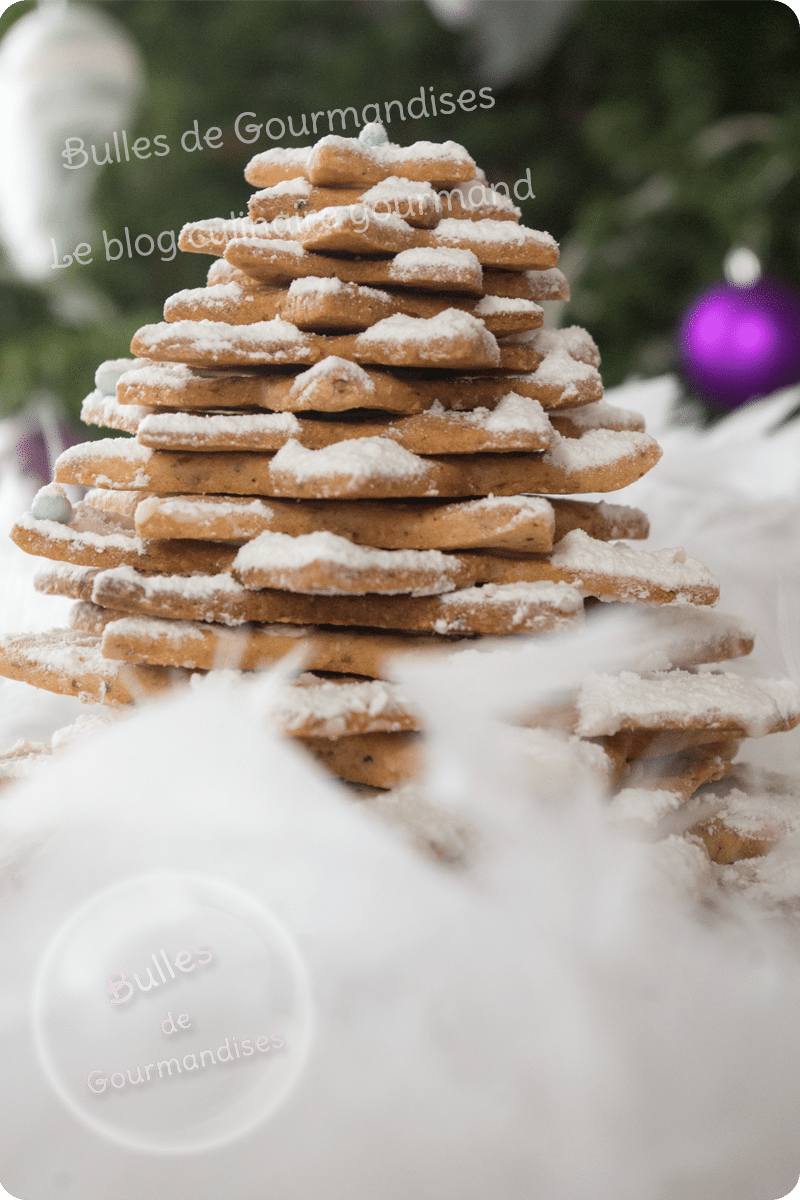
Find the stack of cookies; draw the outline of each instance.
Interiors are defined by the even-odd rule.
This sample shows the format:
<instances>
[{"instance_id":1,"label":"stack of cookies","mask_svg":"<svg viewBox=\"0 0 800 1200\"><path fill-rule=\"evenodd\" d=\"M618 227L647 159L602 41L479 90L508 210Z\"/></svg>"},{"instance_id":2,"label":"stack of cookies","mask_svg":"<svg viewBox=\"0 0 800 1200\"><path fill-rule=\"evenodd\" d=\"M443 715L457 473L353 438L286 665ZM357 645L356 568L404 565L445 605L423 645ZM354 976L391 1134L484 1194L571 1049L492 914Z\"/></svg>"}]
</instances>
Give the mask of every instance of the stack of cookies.
<instances>
[{"instance_id":1,"label":"stack of cookies","mask_svg":"<svg viewBox=\"0 0 800 1200\"><path fill-rule=\"evenodd\" d=\"M11 534L19 546L50 561L36 581L40 590L77 599L70 630L7 639L0 649L0 672L46 688L113 705L133 702L201 670L266 670L286 655L298 670L275 706L274 720L345 781L390 789L419 771L420 720L390 677L392 663L409 654L451 653L483 636L511 637L572 628L596 600L660 606L665 650L657 670L589 680L571 705L536 719L591 747L619 787L669 788L683 797L729 770L741 737L792 727L800 716L791 688L695 668L748 653L753 641L735 621L709 613L719 591L705 567L675 549L648 553L628 544L649 534L645 515L633 508L575 498L622 489L654 466L661 452L637 415L603 401L597 346L583 329L544 329L541 302L569 298L553 237L524 227L506 191L490 187L466 150L452 142L393 146L380 126L367 126L359 139L327 136L314 146L256 154L244 174L255 187L247 218L203 220L183 227L181 249L213 256L207 285L168 298L162 323L141 328L131 342L136 359L102 364L83 419L128 434L72 447L57 462L55 479ZM63 492L66 484L90 489L73 509Z\"/></svg>"}]
</instances>

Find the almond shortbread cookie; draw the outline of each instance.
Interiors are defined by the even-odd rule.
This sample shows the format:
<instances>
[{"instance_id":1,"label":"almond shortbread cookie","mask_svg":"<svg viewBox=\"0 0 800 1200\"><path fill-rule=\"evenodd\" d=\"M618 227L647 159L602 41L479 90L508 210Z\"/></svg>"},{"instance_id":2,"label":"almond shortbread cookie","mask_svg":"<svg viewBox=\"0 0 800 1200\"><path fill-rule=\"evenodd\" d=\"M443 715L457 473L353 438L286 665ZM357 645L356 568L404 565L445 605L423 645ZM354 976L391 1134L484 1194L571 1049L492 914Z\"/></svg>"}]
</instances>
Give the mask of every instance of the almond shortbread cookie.
<instances>
[{"instance_id":1,"label":"almond shortbread cookie","mask_svg":"<svg viewBox=\"0 0 800 1200\"><path fill-rule=\"evenodd\" d=\"M290 737L323 737L330 740L369 733L393 733L420 730L420 720L412 705L398 685L382 680L360 680L342 676L335 679L322 678L305 672L294 680L281 683L270 700L268 714L271 721L281 732Z\"/></svg>"},{"instance_id":2,"label":"almond shortbread cookie","mask_svg":"<svg viewBox=\"0 0 800 1200\"><path fill-rule=\"evenodd\" d=\"M516 298L539 302L546 300L557 300L566 301L570 299L569 283L561 270L556 267L538 270L515 271L487 268L483 270L478 263L480 274L478 278L482 280L480 289L486 297ZM224 258L215 258L208 268L207 281L208 286L220 284L236 283L245 288L259 287L261 282ZM446 277L441 280L443 292L448 293L448 281ZM420 259L419 252L412 252Z\"/></svg>"},{"instance_id":3,"label":"almond shortbread cookie","mask_svg":"<svg viewBox=\"0 0 800 1200\"><path fill-rule=\"evenodd\" d=\"M99 572L99 568L82 566L68 565L61 562L53 562L39 568L34 576L34 589L42 594L57 595L78 601L91 602L94 581Z\"/></svg>"},{"instance_id":4,"label":"almond shortbread cookie","mask_svg":"<svg viewBox=\"0 0 800 1200\"><path fill-rule=\"evenodd\" d=\"M485 498L443 504L435 501L391 502L284 501L271 499L192 495L188 496L146 497L135 509L136 531L145 538L196 538L226 541L246 541L267 530L296 536L324 528L356 543L392 549L504 549L520 552L546 552L571 529L580 528L599 540L647 537L649 526L642 511L624 506L527 496Z\"/></svg>"},{"instance_id":5,"label":"almond shortbread cookie","mask_svg":"<svg viewBox=\"0 0 800 1200\"><path fill-rule=\"evenodd\" d=\"M157 363L123 374L116 388L120 407L136 406L137 420L156 408L199 409L241 409L262 408L280 412L340 412L361 408L410 415L428 410L435 404L459 411L496 406L509 391L534 399L546 408L570 408L600 400L603 388L597 369L560 351L546 355L532 373L507 377L416 377L363 367L332 355L304 371L270 372L242 369L195 370L183 364ZM115 421L112 427L134 431L128 424ZM105 410L114 414L115 408L109 404Z\"/></svg>"},{"instance_id":6,"label":"almond shortbread cookie","mask_svg":"<svg viewBox=\"0 0 800 1200\"><path fill-rule=\"evenodd\" d=\"M112 567L124 564L135 565L141 569L159 572L180 573L199 570L213 573L230 569L237 550L221 544L176 540L143 539L123 523L106 520L98 530L99 521L87 516L98 511L83 502L77 508L72 524L66 525L54 521L38 520L27 513L14 524L10 535L15 544L27 553L80 566L99 567Z\"/></svg>"},{"instance_id":7,"label":"almond shortbread cookie","mask_svg":"<svg viewBox=\"0 0 800 1200\"><path fill-rule=\"evenodd\" d=\"M737 764L722 785L702 788L696 798L697 807L706 814L688 833L701 841L712 862L724 867L742 863L741 870L725 872L727 883L735 889L753 888L774 902L796 904L796 898L791 889L792 880L786 876L786 860L770 854L786 837L795 841L800 828L800 811L798 807L798 785L795 779L745 764Z\"/></svg>"},{"instance_id":8,"label":"almond shortbread cookie","mask_svg":"<svg viewBox=\"0 0 800 1200\"><path fill-rule=\"evenodd\" d=\"M57 629L46 633L22 634L0 639L0 671L6 677L28 683L47 691L74 696L86 701L112 705L127 704L164 691L189 678L186 671L172 667L129 665L105 659L100 651L99 637L73 630Z\"/></svg>"},{"instance_id":9,"label":"almond shortbread cookie","mask_svg":"<svg viewBox=\"0 0 800 1200\"><path fill-rule=\"evenodd\" d=\"M174 361L201 366L281 365L312 364L329 355L343 357L362 364L394 367L475 369L502 366L503 359L497 341L478 318L456 309L447 309L431 318L415 318L396 314L378 322L359 335L325 335L305 333L281 318L244 325L230 325L220 321L176 321L141 327L131 342L133 352L158 361ZM514 343L509 369L534 370L544 357L531 345Z\"/></svg>"},{"instance_id":10,"label":"almond shortbread cookie","mask_svg":"<svg viewBox=\"0 0 800 1200\"><path fill-rule=\"evenodd\" d=\"M321 139L312 147L300 147L287 150L275 148L256 154L245 167L245 180L258 187L270 187L289 179L303 177L316 186L335 187L374 184L391 176L440 184L454 183L475 178L475 163L463 147L454 142L434 143L422 141L403 148L389 143L375 146L366 145L357 138L329 135Z\"/></svg>"},{"instance_id":11,"label":"almond shortbread cookie","mask_svg":"<svg viewBox=\"0 0 800 1200\"><path fill-rule=\"evenodd\" d=\"M406 290L390 292L333 279L295 279L287 289L266 286L246 287L234 282L181 291L170 297L164 305L164 319L170 322L185 320L217 320L232 324L251 324L280 317L305 332L338 333L363 331L376 322L396 314L428 319L449 308L456 308L479 317L491 334L502 336L539 327L543 320L543 310L531 300L490 296L478 298L460 296L456 293L428 294Z\"/></svg>"},{"instance_id":12,"label":"almond shortbread cookie","mask_svg":"<svg viewBox=\"0 0 800 1200\"><path fill-rule=\"evenodd\" d=\"M413 227L433 228L443 216L475 220L485 218L519 221L521 211L504 195L476 177L452 188L438 191L428 181L414 181L398 176L390 176L369 188L313 186L303 175L255 192L249 199L248 208L251 219L274 220L280 217L302 216L334 206L361 205L381 213L397 215Z\"/></svg>"},{"instance_id":13,"label":"almond shortbread cookie","mask_svg":"<svg viewBox=\"0 0 800 1200\"><path fill-rule=\"evenodd\" d=\"M310 450L344 440L363 437L388 437L412 452L426 455L546 450L555 442L554 430L564 436L577 438L590 429L634 430L643 432L644 423L640 415L602 403L587 405L575 421L567 413L549 418L538 402L510 391L494 407L453 412L436 402L423 413L402 417L375 418L370 413L357 420L304 420L288 413L239 413L206 415L170 412L147 412L136 423L126 420L127 406L116 406L123 419L111 426L135 433L140 443L151 448L179 451L277 450L291 437Z\"/></svg>"},{"instance_id":14,"label":"almond shortbread cookie","mask_svg":"<svg viewBox=\"0 0 800 1200\"><path fill-rule=\"evenodd\" d=\"M538 401L509 392L494 408L455 413L436 403L423 413L405 417L342 421L299 418L291 413L203 415L160 413L143 417L136 429L138 442L151 448L179 451L278 450L291 438L308 449L318 449L344 440L368 437L387 437L416 454L470 454L482 452L536 451L549 448L555 439L553 427Z\"/></svg>"},{"instance_id":15,"label":"almond shortbread cookie","mask_svg":"<svg viewBox=\"0 0 800 1200\"><path fill-rule=\"evenodd\" d=\"M529 633L567 629L579 624L584 610L579 592L565 584L523 583L464 588L442 595L423 597L362 595L318 596L287 592L246 589L227 574L212 576L162 576L141 574L129 566L97 573L93 578L52 576L47 581L75 599L91 599L95 604L133 615L146 615L172 619L204 620L235 626L246 622L335 625L366 628L431 632L446 635ZM91 581L91 592L87 597L86 588Z\"/></svg>"},{"instance_id":16,"label":"almond shortbread cookie","mask_svg":"<svg viewBox=\"0 0 800 1200\"><path fill-rule=\"evenodd\" d=\"M646 676L624 671L620 676L592 675L582 686L577 703L578 718L575 732L586 737L614 734L621 730L714 730L730 738L756 737L793 728L800 722L800 696L796 687L788 681L745 679L730 672L700 672L668 671Z\"/></svg>"},{"instance_id":17,"label":"almond shortbread cookie","mask_svg":"<svg viewBox=\"0 0 800 1200\"><path fill-rule=\"evenodd\" d=\"M476 255L470 250L445 247L403 250L391 259L345 259L304 250L296 241L241 236L226 243L224 250L227 262L255 280L274 284L289 283L293 280L306 277L337 278L344 282L382 287L388 286L426 290L463 292L479 296L484 292L483 269Z\"/></svg>"},{"instance_id":18,"label":"almond shortbread cookie","mask_svg":"<svg viewBox=\"0 0 800 1200\"><path fill-rule=\"evenodd\" d=\"M56 461L55 478L60 483L125 490L269 496L303 499L401 499L410 497L514 495L525 492L561 494L614 491L642 476L661 456L657 443L646 434L629 431L590 430L579 439L563 439L539 455L517 453L427 457L417 456L386 437L371 437L336 443L318 450L308 450L291 438L275 455L243 452L178 453L150 450L131 438L102 440L69 448Z\"/></svg>"},{"instance_id":19,"label":"almond shortbread cookie","mask_svg":"<svg viewBox=\"0 0 800 1200\"><path fill-rule=\"evenodd\" d=\"M724 739L702 745L698 745L681 753L636 762L630 765L620 781L624 788L671 793L680 803L684 803L704 784L723 779L732 772L734 759L741 743L735 739Z\"/></svg>"},{"instance_id":20,"label":"almond shortbread cookie","mask_svg":"<svg viewBox=\"0 0 800 1200\"><path fill-rule=\"evenodd\" d=\"M102 634L101 650L105 657L127 662L181 666L194 669L225 669L256 670L270 667L287 655L293 655L304 670L385 679L392 659L409 656L451 653L459 647L474 645L473 639L440 637L435 634L399 634L377 633L367 630L342 630L255 624L234 628L206 622L139 617L120 617L114 611L81 603L73 618L73 627Z\"/></svg>"},{"instance_id":21,"label":"almond shortbread cookie","mask_svg":"<svg viewBox=\"0 0 800 1200\"><path fill-rule=\"evenodd\" d=\"M566 301L570 299L570 290L569 283L562 271L556 267L522 272L486 268L483 272L483 291L486 296L496 296L506 298L523 298L538 302L549 300L561 300Z\"/></svg>"},{"instance_id":22,"label":"almond shortbread cookie","mask_svg":"<svg viewBox=\"0 0 800 1200\"><path fill-rule=\"evenodd\" d=\"M68 627L72 630L97 637L101 637L107 625L118 617L110 610L101 608L90 601L78 600L71 608L68 620ZM192 665L183 663L171 662L167 665ZM152 660L144 659L138 660L133 659L129 660L147 662ZM106 657L125 657L109 655Z\"/></svg>"},{"instance_id":23,"label":"almond shortbread cookie","mask_svg":"<svg viewBox=\"0 0 800 1200\"><path fill-rule=\"evenodd\" d=\"M551 235L506 221L482 219L476 221L442 218L434 229L413 228L395 213L378 213L363 204L323 209L306 217L282 218L269 222L214 218L187 224L180 230L179 247L184 251L225 256L234 263L226 248L242 240L250 243L295 241L306 251L334 255L395 255L409 250L452 249L471 252L484 267L517 271L551 269L558 264L558 246Z\"/></svg>"},{"instance_id":24,"label":"almond shortbread cookie","mask_svg":"<svg viewBox=\"0 0 800 1200\"><path fill-rule=\"evenodd\" d=\"M391 789L414 779L421 773L423 760L422 739L418 733L373 733L343 737L333 740L322 738L308 738L300 739L312 756L334 776L347 782L383 789Z\"/></svg>"},{"instance_id":25,"label":"almond shortbread cookie","mask_svg":"<svg viewBox=\"0 0 800 1200\"><path fill-rule=\"evenodd\" d=\"M329 595L345 594L436 595L474 584L503 584L540 582L568 583L599 599L670 604L714 604L719 595L717 585L701 563L686 558L684 551L647 552L620 544L597 543L581 530L573 530L547 555L513 556L507 553L496 556L467 552L457 554L431 550L388 550L359 545L325 530L294 537L265 531L240 549L232 566L233 576L247 587Z\"/></svg>"}]
</instances>

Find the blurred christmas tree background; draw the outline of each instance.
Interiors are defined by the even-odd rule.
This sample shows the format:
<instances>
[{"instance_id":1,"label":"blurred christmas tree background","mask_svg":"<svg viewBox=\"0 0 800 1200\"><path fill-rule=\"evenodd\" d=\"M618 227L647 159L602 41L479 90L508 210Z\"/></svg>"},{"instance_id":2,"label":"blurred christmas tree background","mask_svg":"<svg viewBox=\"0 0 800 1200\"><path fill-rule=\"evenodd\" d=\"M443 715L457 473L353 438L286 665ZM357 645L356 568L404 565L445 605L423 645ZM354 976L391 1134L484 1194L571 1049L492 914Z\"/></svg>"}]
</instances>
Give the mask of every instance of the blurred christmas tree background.
<instances>
[{"instance_id":1,"label":"blurred christmas tree background","mask_svg":"<svg viewBox=\"0 0 800 1200\"><path fill-rule=\"evenodd\" d=\"M255 112L257 122L317 111L413 97L422 88L440 93L492 85L494 107L407 121L389 130L396 141L455 139L466 146L493 182L520 180L529 167L536 197L522 204L525 223L551 232L562 243L562 263L574 295L559 322L587 325L602 348L606 386L675 369L674 332L681 314L696 292L721 277L723 258L733 246L747 245L767 270L800 285L800 28L789 7L760 0L590 0L562 5L537 53L516 34L515 21L543 0L487 0L482 17L473 0L462 3L462 20L445 20L450 0L281 0L99 0L91 6L124 26L141 54L147 80L127 138L166 136L169 155L105 166L95 193L97 239L92 264L55 271L42 282L22 282L8 258L0 262L0 414L14 413L42 394L58 398L74 421L101 359L126 355L136 326L159 319L166 295L204 282L208 258L178 253L170 262L157 253L105 261L101 229L111 238L176 231L188 220L243 212L248 191L241 172L252 153L275 144L263 135L249 146L235 137L234 122L241 112ZM199 129L221 128L220 149L181 150L181 137L197 120ZM18 2L0 18L0 36L37 5ZM63 282L86 292L86 304L63 304ZM286 135L285 145L314 139Z\"/></svg>"}]
</instances>

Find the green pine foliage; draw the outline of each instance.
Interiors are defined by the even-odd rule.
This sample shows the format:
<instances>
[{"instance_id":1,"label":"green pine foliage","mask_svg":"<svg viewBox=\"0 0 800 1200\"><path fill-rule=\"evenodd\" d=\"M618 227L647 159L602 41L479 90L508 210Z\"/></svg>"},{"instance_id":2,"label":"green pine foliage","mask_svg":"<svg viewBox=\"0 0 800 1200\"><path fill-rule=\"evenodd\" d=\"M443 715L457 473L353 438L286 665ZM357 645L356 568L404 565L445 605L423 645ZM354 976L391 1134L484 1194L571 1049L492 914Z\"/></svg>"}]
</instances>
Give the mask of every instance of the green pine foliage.
<instances>
[{"instance_id":1,"label":"green pine foliage","mask_svg":"<svg viewBox=\"0 0 800 1200\"><path fill-rule=\"evenodd\" d=\"M758 253L766 270L800 285L800 236L796 215L800 199L800 29L792 12L782 4L705 2L685 3L618 1L584 6L581 28L570 35L589 47L580 136L589 172L564 243L566 266L571 258L578 267L573 301L564 316L590 326L604 353L604 378L612 384L632 373L651 375L674 367L674 329L682 311L697 292L720 278L726 252L741 243Z\"/></svg>"},{"instance_id":2,"label":"green pine foliage","mask_svg":"<svg viewBox=\"0 0 800 1200\"><path fill-rule=\"evenodd\" d=\"M723 257L733 244L748 243L772 271L800 285L800 90L798 83L800 28L788 7L757 0L584 0L549 60L494 94L494 107L392 123L388 131L397 142L451 138L465 144L493 182L518 180L530 169L536 198L522 204L525 223L551 231L562 243L562 265L573 282L573 296L560 321L587 325L601 346L608 386L634 374L651 375L673 367L673 331L681 312L694 293L720 277ZM96 0L96 6L125 26L141 49L147 73L147 93L128 130L128 141L163 134L170 154L108 165L99 178L94 262L62 272L94 293L94 316L64 320L55 282L32 288L0 269L0 411L15 411L41 390L59 395L74 418L99 360L128 354L130 335L144 322L159 320L166 295L204 283L207 257L169 252L169 235L189 220L244 212L249 189L241 173L251 154L275 144L304 145L314 136L243 141L235 135L236 117L250 111L239 127L277 118L301 131L303 114L398 100L485 86L468 31L442 29L421 0ZM161 235L165 250L107 261L104 237L123 239L126 227L131 237ZM215 127L217 148L183 149L180 139L196 122L201 135ZM0 34L33 4L17 4L0 19ZM329 130L322 116L317 135Z\"/></svg>"}]
</instances>

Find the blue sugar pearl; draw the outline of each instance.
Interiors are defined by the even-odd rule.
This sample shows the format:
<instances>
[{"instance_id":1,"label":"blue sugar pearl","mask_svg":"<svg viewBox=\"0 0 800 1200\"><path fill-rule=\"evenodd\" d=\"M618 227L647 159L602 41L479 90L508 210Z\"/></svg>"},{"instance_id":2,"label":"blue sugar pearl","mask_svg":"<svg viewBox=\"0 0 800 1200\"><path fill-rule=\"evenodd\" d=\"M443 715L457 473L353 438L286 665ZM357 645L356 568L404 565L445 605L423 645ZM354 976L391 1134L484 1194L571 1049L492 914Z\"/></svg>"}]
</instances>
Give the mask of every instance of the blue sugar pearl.
<instances>
[{"instance_id":1,"label":"blue sugar pearl","mask_svg":"<svg viewBox=\"0 0 800 1200\"><path fill-rule=\"evenodd\" d=\"M116 385L121 375L136 368L140 360L129 358L104 361L99 365L95 373L95 386L102 396L116 397Z\"/></svg>"},{"instance_id":2,"label":"blue sugar pearl","mask_svg":"<svg viewBox=\"0 0 800 1200\"><path fill-rule=\"evenodd\" d=\"M35 520L49 520L64 524L69 524L72 518L73 512L72 505L66 496L56 493L44 493L37 496L34 500L31 511Z\"/></svg>"},{"instance_id":3,"label":"blue sugar pearl","mask_svg":"<svg viewBox=\"0 0 800 1200\"><path fill-rule=\"evenodd\" d=\"M363 144L369 146L381 146L389 144L389 139L383 124L376 122L365 124L359 135L359 141Z\"/></svg>"}]
</instances>

